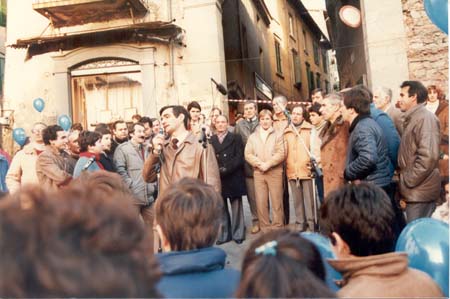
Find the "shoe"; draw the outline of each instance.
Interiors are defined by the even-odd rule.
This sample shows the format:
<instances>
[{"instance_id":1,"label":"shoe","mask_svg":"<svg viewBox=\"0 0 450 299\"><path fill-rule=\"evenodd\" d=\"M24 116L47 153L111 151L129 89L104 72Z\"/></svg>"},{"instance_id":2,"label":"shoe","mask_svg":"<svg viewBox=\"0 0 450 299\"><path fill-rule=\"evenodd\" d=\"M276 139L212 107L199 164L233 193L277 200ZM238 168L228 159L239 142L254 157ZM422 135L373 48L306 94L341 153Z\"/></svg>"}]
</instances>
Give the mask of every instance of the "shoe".
<instances>
[{"instance_id":1,"label":"shoe","mask_svg":"<svg viewBox=\"0 0 450 299\"><path fill-rule=\"evenodd\" d=\"M259 225L253 225L251 229L251 234L255 234L259 232L260 230L260 229Z\"/></svg>"},{"instance_id":2,"label":"shoe","mask_svg":"<svg viewBox=\"0 0 450 299\"><path fill-rule=\"evenodd\" d=\"M221 245L230 241L231 240L223 241L218 241L220 240L216 241L216 245Z\"/></svg>"},{"instance_id":3,"label":"shoe","mask_svg":"<svg viewBox=\"0 0 450 299\"><path fill-rule=\"evenodd\" d=\"M235 240L233 241L237 244L242 244L244 240L242 239L237 239L239 240Z\"/></svg>"}]
</instances>

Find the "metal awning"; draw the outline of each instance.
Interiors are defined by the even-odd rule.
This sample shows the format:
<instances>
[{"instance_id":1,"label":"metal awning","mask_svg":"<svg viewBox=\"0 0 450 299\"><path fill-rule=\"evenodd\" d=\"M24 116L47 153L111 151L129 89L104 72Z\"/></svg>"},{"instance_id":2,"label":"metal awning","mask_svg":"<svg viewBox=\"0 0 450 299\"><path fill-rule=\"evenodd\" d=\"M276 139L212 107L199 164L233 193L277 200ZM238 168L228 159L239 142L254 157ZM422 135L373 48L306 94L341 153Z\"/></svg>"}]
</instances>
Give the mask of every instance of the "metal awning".
<instances>
[{"instance_id":1,"label":"metal awning","mask_svg":"<svg viewBox=\"0 0 450 299\"><path fill-rule=\"evenodd\" d=\"M171 22L164 22L158 21L156 22L149 22L116 27L103 28L89 31L80 31L68 33L35 37L27 39L20 39L14 44L8 46L14 48L27 48L27 52L26 61L34 56L50 52L59 51L66 51L81 47L92 47L110 44L121 43L132 43L153 42L168 43L172 40L181 44L183 29Z\"/></svg>"},{"instance_id":2,"label":"metal awning","mask_svg":"<svg viewBox=\"0 0 450 299\"><path fill-rule=\"evenodd\" d=\"M33 5L33 9L49 19L54 27L58 27L80 25L93 22L102 22L116 19L125 18L143 17L148 11L148 5L142 0L34 0Z\"/></svg>"}]
</instances>

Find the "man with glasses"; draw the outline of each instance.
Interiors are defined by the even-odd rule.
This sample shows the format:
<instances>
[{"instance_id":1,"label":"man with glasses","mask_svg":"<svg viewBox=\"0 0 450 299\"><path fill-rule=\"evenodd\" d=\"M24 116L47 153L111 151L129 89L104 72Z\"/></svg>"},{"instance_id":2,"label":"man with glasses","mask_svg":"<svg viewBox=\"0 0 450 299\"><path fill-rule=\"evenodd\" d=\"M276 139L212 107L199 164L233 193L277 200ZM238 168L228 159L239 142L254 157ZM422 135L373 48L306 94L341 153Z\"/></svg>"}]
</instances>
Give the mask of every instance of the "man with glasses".
<instances>
[{"instance_id":1,"label":"man with glasses","mask_svg":"<svg viewBox=\"0 0 450 299\"><path fill-rule=\"evenodd\" d=\"M440 195L440 176L438 166L439 157L440 129L439 122L435 115L426 109L425 105L428 95L427 90L423 84L417 81L405 81L400 85L401 90L399 104L401 111L405 113L403 126L404 126L398 157L398 164L400 171L399 189L402 199L402 203L405 207L407 222L423 217L430 217L435 209L437 201Z\"/></svg>"},{"instance_id":2,"label":"man with glasses","mask_svg":"<svg viewBox=\"0 0 450 299\"><path fill-rule=\"evenodd\" d=\"M38 183L38 178L36 172L36 162L38 155L45 150L45 146L42 135L42 131L47 127L44 123L38 122L33 125L31 138L32 142L24 147L23 149L17 152L12 161L6 176L6 184L10 193L12 193L19 189L22 185L30 183L33 184Z\"/></svg>"}]
</instances>

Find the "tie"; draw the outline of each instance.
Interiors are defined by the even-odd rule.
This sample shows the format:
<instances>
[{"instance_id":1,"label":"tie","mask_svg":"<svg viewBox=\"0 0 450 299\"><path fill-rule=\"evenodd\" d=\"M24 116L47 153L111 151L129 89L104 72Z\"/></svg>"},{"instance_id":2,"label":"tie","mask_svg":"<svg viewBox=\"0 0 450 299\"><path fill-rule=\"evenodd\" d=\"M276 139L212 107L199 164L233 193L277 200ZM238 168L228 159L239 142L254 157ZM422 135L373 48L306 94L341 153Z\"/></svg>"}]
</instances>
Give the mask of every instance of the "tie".
<instances>
[{"instance_id":1,"label":"tie","mask_svg":"<svg viewBox=\"0 0 450 299\"><path fill-rule=\"evenodd\" d=\"M178 139L176 138L172 138L171 142L172 146L173 149L177 150L178 148Z\"/></svg>"},{"instance_id":2,"label":"tie","mask_svg":"<svg viewBox=\"0 0 450 299\"><path fill-rule=\"evenodd\" d=\"M143 160L145 160L144 148L141 144L140 146L140 150L141 154Z\"/></svg>"}]
</instances>

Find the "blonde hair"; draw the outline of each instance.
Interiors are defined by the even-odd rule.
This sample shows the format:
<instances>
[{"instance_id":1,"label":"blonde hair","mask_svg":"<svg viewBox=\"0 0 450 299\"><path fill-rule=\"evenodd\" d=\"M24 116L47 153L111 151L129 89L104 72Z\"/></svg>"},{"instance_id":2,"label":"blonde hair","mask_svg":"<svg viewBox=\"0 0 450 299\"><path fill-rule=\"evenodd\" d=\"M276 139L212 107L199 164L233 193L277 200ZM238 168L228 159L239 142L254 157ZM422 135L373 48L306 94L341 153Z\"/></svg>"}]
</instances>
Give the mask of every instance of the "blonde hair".
<instances>
[{"instance_id":1,"label":"blonde hair","mask_svg":"<svg viewBox=\"0 0 450 299\"><path fill-rule=\"evenodd\" d=\"M258 117L259 119L263 117L264 116L269 115L271 118L272 116L273 115L271 111L267 109L264 109L260 111L258 115Z\"/></svg>"}]
</instances>

